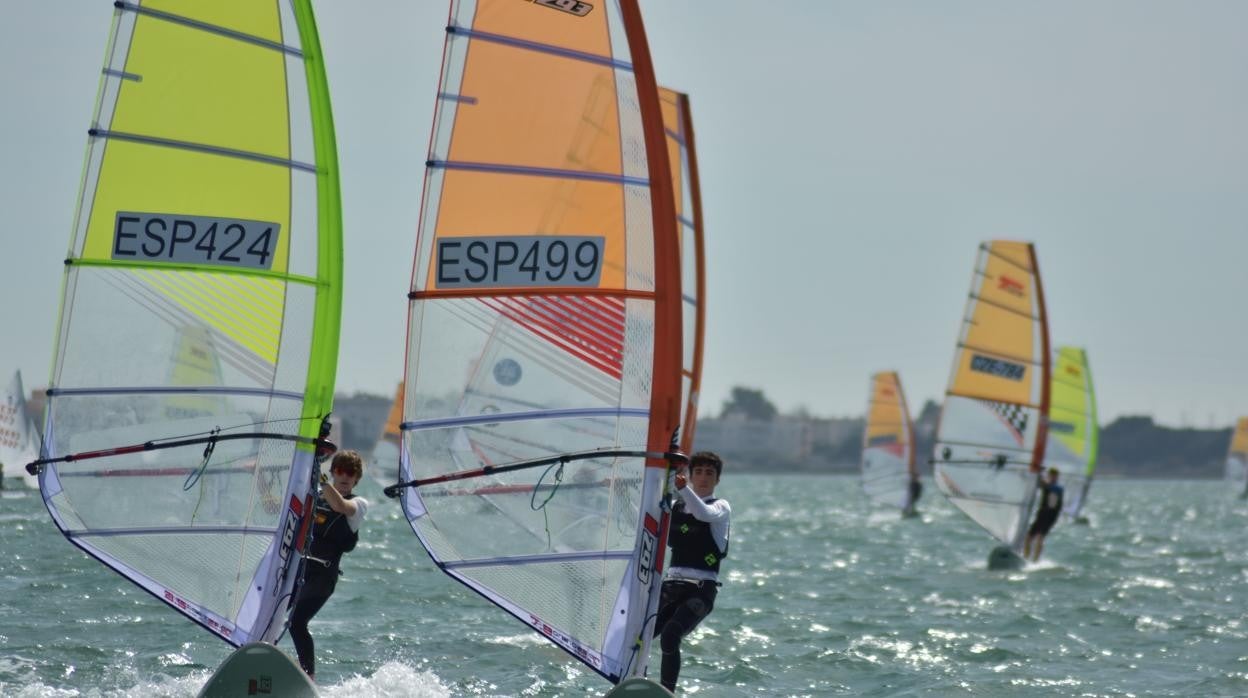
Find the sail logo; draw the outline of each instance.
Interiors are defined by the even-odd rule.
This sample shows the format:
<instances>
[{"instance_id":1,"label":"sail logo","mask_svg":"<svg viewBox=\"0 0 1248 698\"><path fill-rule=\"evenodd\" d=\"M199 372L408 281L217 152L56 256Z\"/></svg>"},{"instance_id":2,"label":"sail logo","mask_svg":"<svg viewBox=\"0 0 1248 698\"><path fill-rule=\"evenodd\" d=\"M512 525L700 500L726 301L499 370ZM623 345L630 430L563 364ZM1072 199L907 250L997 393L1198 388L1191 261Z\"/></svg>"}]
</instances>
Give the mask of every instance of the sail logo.
<instances>
[{"instance_id":1,"label":"sail logo","mask_svg":"<svg viewBox=\"0 0 1248 698\"><path fill-rule=\"evenodd\" d=\"M1076 366L1072 365L1067 365L1064 370L1069 374L1075 377L1081 377L1081 373L1080 369Z\"/></svg>"},{"instance_id":2,"label":"sail logo","mask_svg":"<svg viewBox=\"0 0 1248 698\"><path fill-rule=\"evenodd\" d=\"M1068 434L1074 433L1076 429L1075 425L1068 422L1056 421L1050 420L1049 425L1049 431L1054 432Z\"/></svg>"},{"instance_id":3,"label":"sail logo","mask_svg":"<svg viewBox=\"0 0 1248 698\"><path fill-rule=\"evenodd\" d=\"M592 4L578 0L533 0L536 4L555 9L571 14L582 17L586 16L593 8Z\"/></svg>"},{"instance_id":4,"label":"sail logo","mask_svg":"<svg viewBox=\"0 0 1248 698\"><path fill-rule=\"evenodd\" d=\"M197 606L178 596L168 589L164 589L163 597L166 602L198 621L210 630L228 639L232 633L232 628L225 624L220 622Z\"/></svg>"},{"instance_id":5,"label":"sail logo","mask_svg":"<svg viewBox=\"0 0 1248 698\"><path fill-rule=\"evenodd\" d=\"M658 523L648 512L644 519L644 528L640 543L640 551L637 574L639 581L643 584L650 584L658 545Z\"/></svg>"},{"instance_id":6,"label":"sail logo","mask_svg":"<svg viewBox=\"0 0 1248 698\"><path fill-rule=\"evenodd\" d=\"M482 236L443 238L436 242L436 270L435 287L439 289L522 287L596 287L600 281L605 244L605 237L582 236L519 235L515 236Z\"/></svg>"},{"instance_id":7,"label":"sail logo","mask_svg":"<svg viewBox=\"0 0 1248 698\"><path fill-rule=\"evenodd\" d=\"M1026 369L1023 365L978 354L973 354L970 363L970 370L1014 381L1020 381L1024 378Z\"/></svg>"},{"instance_id":8,"label":"sail logo","mask_svg":"<svg viewBox=\"0 0 1248 698\"><path fill-rule=\"evenodd\" d=\"M1014 295L1018 297L1025 297L1026 293L1024 284L1002 273L998 280L998 289Z\"/></svg>"},{"instance_id":9,"label":"sail logo","mask_svg":"<svg viewBox=\"0 0 1248 698\"><path fill-rule=\"evenodd\" d=\"M581 644L573 637L553 627L533 613L529 613L529 624L536 630L557 643L567 648L592 666L601 667L601 657Z\"/></svg>"},{"instance_id":10,"label":"sail logo","mask_svg":"<svg viewBox=\"0 0 1248 698\"><path fill-rule=\"evenodd\" d=\"M509 358L503 358L494 365L492 370L493 376L498 383L504 386L509 387L516 385L521 379L523 372L519 363L513 359Z\"/></svg>"},{"instance_id":11,"label":"sail logo","mask_svg":"<svg viewBox=\"0 0 1248 698\"><path fill-rule=\"evenodd\" d=\"M111 256L112 260L209 265L267 270L271 269L281 228L280 223L204 216L120 211L116 213Z\"/></svg>"},{"instance_id":12,"label":"sail logo","mask_svg":"<svg viewBox=\"0 0 1248 698\"><path fill-rule=\"evenodd\" d=\"M280 577L285 572L289 558L294 546L297 531L303 516L303 504L296 496L291 495L288 516L285 517L286 521L278 553L281 563L278 567Z\"/></svg>"}]
</instances>

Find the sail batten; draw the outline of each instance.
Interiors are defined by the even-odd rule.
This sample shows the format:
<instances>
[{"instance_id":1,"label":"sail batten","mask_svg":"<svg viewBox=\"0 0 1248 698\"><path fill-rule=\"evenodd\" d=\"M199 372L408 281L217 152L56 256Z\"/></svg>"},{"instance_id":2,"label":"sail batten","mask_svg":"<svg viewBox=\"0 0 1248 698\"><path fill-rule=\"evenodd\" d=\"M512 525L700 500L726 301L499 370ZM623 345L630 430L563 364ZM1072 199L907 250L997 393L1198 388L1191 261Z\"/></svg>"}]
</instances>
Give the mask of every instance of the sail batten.
<instances>
[{"instance_id":1,"label":"sail batten","mask_svg":"<svg viewBox=\"0 0 1248 698\"><path fill-rule=\"evenodd\" d=\"M650 187L649 179L637 177L590 171L509 165L493 163L431 160L426 163L428 167L436 169L460 170L499 174L507 174L593 181L641 187Z\"/></svg>"},{"instance_id":2,"label":"sail batten","mask_svg":"<svg viewBox=\"0 0 1248 698\"><path fill-rule=\"evenodd\" d=\"M971 297L977 301L995 307L1001 308L1001 310L1014 313L1019 316L1028 318L1026 320L1041 320L1038 317L1031 315L1031 313L1021 311L1006 305L991 300L982 296L976 296L975 293L971 293Z\"/></svg>"},{"instance_id":3,"label":"sail batten","mask_svg":"<svg viewBox=\"0 0 1248 698\"><path fill-rule=\"evenodd\" d=\"M163 20L211 33L287 53L299 58L303 58L303 52L298 48L286 45L258 36L252 35L225 27L185 16L144 7L136 3L120 0L114 4L120 9Z\"/></svg>"},{"instance_id":4,"label":"sail batten","mask_svg":"<svg viewBox=\"0 0 1248 698\"><path fill-rule=\"evenodd\" d=\"M88 134L92 137L125 141L160 147L179 149L208 154L254 161L312 173L316 173L317 167L313 164L278 158L261 153L226 148L203 143L197 143L124 132L99 129L89 129Z\"/></svg>"},{"instance_id":5,"label":"sail batten","mask_svg":"<svg viewBox=\"0 0 1248 698\"><path fill-rule=\"evenodd\" d=\"M463 36L472 39L501 44L511 47L544 53L563 58L582 61L626 71L633 71L633 66L629 63L618 60L606 55L598 55L559 46L537 42L490 32L475 30L461 26L452 25L447 27L448 34Z\"/></svg>"}]
</instances>

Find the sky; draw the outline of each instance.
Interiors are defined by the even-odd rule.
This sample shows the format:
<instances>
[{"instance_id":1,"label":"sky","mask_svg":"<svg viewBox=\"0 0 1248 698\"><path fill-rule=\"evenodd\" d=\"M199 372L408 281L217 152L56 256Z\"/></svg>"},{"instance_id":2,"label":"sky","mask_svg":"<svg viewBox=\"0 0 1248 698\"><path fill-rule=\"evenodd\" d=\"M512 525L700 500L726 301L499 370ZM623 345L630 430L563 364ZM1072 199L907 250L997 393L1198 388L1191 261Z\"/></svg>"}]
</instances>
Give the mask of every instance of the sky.
<instances>
[{"instance_id":1,"label":"sky","mask_svg":"<svg viewBox=\"0 0 1248 698\"><path fill-rule=\"evenodd\" d=\"M735 385L761 389L778 408L838 417L862 414L872 371L898 370L913 409L944 394L978 243L996 238L1034 241L1046 294L1052 343L1087 347L1103 424L1123 415L1148 415L1171 426L1225 427L1248 409L1248 41L1248 4L1237 0L1162 1L1146 0L838 1L640 0L659 82L691 94L706 228L707 325L701 414L716 414ZM390 394L402 377L408 291L425 159L444 38L447 3L438 1L314 1L327 65L340 157L345 235L345 277L338 391ZM93 106L113 9L106 0L44 0L10 6L0 27L0 216L0 328L0 375L20 368L28 388L47 384L62 275Z\"/></svg>"}]
</instances>

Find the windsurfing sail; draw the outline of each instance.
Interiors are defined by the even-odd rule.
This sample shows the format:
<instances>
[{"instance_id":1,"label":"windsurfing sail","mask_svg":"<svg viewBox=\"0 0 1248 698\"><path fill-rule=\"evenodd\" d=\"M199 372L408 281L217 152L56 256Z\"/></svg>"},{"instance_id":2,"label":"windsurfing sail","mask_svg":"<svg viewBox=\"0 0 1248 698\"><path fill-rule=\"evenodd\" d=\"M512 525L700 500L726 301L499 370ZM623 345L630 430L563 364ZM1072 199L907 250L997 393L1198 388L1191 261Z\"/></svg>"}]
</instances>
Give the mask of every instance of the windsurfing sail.
<instances>
[{"instance_id":1,"label":"windsurfing sail","mask_svg":"<svg viewBox=\"0 0 1248 698\"><path fill-rule=\"evenodd\" d=\"M1033 244L1023 242L995 241L981 244L955 350L953 366L938 425L933 463L936 485L954 505L1001 542L1019 551L1036 490L1037 475L1044 460L1050 390L1050 348L1042 285Z\"/></svg>"},{"instance_id":2,"label":"windsurfing sail","mask_svg":"<svg viewBox=\"0 0 1248 698\"><path fill-rule=\"evenodd\" d=\"M872 374L863 445L861 482L864 491L871 500L884 505L905 508L909 502L909 483L918 477L914 451L914 429L898 374L890 371Z\"/></svg>"},{"instance_id":3,"label":"windsurfing sail","mask_svg":"<svg viewBox=\"0 0 1248 698\"><path fill-rule=\"evenodd\" d=\"M1229 449L1226 464L1226 478L1232 485L1240 496L1248 496L1248 417L1240 417L1237 422Z\"/></svg>"},{"instance_id":4,"label":"windsurfing sail","mask_svg":"<svg viewBox=\"0 0 1248 698\"><path fill-rule=\"evenodd\" d=\"M38 489L37 477L25 471L24 466L39 456L40 438L28 409L20 371L16 371L0 398L0 472L4 477L4 484L8 486L19 480L32 488Z\"/></svg>"},{"instance_id":5,"label":"windsurfing sail","mask_svg":"<svg viewBox=\"0 0 1248 698\"><path fill-rule=\"evenodd\" d=\"M337 165L327 84L310 2L169 1L117 2L87 153L83 185L67 257L42 456L29 468L40 472L42 496L55 523L73 544L232 645L277 639L294 585L308 522L322 425L332 406L339 329L342 245Z\"/></svg>"},{"instance_id":6,"label":"windsurfing sail","mask_svg":"<svg viewBox=\"0 0 1248 698\"><path fill-rule=\"evenodd\" d=\"M686 453L692 453L696 429L697 409L703 363L705 314L705 273L702 211L693 125L688 95L660 86L659 96L673 184L680 249L683 305L682 312L683 335L682 382L683 409L681 422L680 447Z\"/></svg>"},{"instance_id":7,"label":"windsurfing sail","mask_svg":"<svg viewBox=\"0 0 1248 698\"><path fill-rule=\"evenodd\" d=\"M1060 473L1059 481L1064 487L1064 513L1071 518L1078 518L1084 505L1096 463L1099 433L1092 377L1085 350L1074 347L1060 347L1056 353L1056 362L1052 372L1048 429L1048 441L1045 452L1045 467L1056 467Z\"/></svg>"},{"instance_id":8,"label":"windsurfing sail","mask_svg":"<svg viewBox=\"0 0 1248 698\"><path fill-rule=\"evenodd\" d=\"M380 436L373 449L372 456L373 465L369 470L377 481L384 486L398 482L398 467L401 444L401 425L403 416L404 390L404 383L399 383Z\"/></svg>"},{"instance_id":9,"label":"windsurfing sail","mask_svg":"<svg viewBox=\"0 0 1248 698\"><path fill-rule=\"evenodd\" d=\"M679 252L671 176L657 91L636 0L597 3L492 1L452 2L428 161L411 290L400 484L391 487L417 536L440 569L494 603L612 682L644 673L659 589L668 516L665 501L670 448L680 422L682 337Z\"/></svg>"}]
</instances>

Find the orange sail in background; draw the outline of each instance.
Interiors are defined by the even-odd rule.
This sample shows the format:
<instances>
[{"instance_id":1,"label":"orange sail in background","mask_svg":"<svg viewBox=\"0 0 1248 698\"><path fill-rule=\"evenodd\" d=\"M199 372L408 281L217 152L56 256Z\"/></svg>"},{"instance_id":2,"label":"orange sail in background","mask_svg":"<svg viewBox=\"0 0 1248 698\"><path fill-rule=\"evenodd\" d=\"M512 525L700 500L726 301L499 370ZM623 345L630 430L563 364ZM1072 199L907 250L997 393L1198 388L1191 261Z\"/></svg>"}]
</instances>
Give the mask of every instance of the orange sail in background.
<instances>
[{"instance_id":1,"label":"orange sail in background","mask_svg":"<svg viewBox=\"0 0 1248 698\"><path fill-rule=\"evenodd\" d=\"M676 212L676 228L680 241L683 312L682 394L684 406L680 436L680 449L689 454L693 449L703 362L705 317L705 273L702 211L694 132L688 95L660 86L659 95L667 143Z\"/></svg>"},{"instance_id":2,"label":"orange sail in background","mask_svg":"<svg viewBox=\"0 0 1248 698\"><path fill-rule=\"evenodd\" d=\"M394 484L398 479L401 436L401 426L405 391L403 383L399 383L387 417L378 440L374 446L372 457L373 465L369 470L377 481L384 485Z\"/></svg>"}]
</instances>

